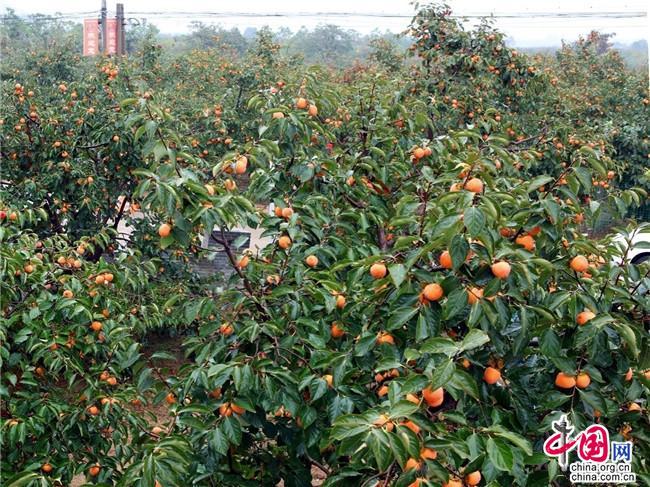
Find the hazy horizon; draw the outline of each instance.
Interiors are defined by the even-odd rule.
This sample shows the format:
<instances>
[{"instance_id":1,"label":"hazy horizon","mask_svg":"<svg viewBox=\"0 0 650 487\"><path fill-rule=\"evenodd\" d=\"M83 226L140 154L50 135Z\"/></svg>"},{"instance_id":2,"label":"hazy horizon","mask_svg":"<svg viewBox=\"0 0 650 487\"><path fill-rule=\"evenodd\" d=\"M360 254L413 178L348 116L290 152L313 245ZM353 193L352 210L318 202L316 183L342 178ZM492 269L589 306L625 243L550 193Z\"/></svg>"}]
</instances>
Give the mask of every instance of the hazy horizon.
<instances>
[{"instance_id":1,"label":"hazy horizon","mask_svg":"<svg viewBox=\"0 0 650 487\"><path fill-rule=\"evenodd\" d=\"M180 5L170 0L124 0L126 18L138 19L145 18L165 35L176 35L190 33L189 24L195 20L229 29L238 28L242 33L248 28L268 26L274 30L285 27L294 32L303 27L311 29L320 24L334 24L366 35L375 30L397 33L405 31L415 10L408 0L374 0L372 4L347 2L343 0L331 0L326 3L305 4L295 0L276 1L272 3L260 0L243 0L233 3L186 0ZM615 3L607 0L578 0L570 2L547 2L506 0L487 2L468 0L449 1L456 16L471 16L467 24L475 24L478 17L494 15L496 27L503 32L519 47L558 47L563 41L570 41L593 30L616 34L613 41L628 45L639 40L649 40L648 5L645 0L632 0ZM62 14L66 19L81 22L83 18L93 18L99 14L100 1L90 3L85 0L61 0L56 3L44 0L35 0L19 3L14 0L0 0L0 9L11 8L20 16L40 13L45 15ZM112 0L108 4L109 16L116 10Z\"/></svg>"}]
</instances>

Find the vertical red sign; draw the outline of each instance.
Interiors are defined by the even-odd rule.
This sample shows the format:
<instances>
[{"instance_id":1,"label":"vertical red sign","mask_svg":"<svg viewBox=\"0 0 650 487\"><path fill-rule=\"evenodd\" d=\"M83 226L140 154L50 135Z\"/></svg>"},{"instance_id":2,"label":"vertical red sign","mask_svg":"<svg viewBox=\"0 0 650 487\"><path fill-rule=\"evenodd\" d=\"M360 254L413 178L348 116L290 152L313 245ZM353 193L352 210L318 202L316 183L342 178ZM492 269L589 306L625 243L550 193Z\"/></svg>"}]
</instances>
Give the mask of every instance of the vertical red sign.
<instances>
[{"instance_id":1,"label":"vertical red sign","mask_svg":"<svg viewBox=\"0 0 650 487\"><path fill-rule=\"evenodd\" d=\"M111 18L107 19L106 50L108 54L117 54L117 19Z\"/></svg>"},{"instance_id":2,"label":"vertical red sign","mask_svg":"<svg viewBox=\"0 0 650 487\"><path fill-rule=\"evenodd\" d=\"M99 24L97 19L84 19L83 28L83 56L91 56L99 54Z\"/></svg>"}]
</instances>

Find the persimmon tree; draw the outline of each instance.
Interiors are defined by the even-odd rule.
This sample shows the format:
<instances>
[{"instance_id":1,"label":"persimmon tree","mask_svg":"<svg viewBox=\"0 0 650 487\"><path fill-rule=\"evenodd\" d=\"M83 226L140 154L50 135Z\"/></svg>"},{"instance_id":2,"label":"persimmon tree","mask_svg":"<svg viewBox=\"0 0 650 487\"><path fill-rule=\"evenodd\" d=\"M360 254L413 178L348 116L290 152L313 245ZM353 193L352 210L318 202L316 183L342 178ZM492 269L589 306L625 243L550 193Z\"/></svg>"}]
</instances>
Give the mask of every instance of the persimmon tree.
<instances>
[{"instance_id":1,"label":"persimmon tree","mask_svg":"<svg viewBox=\"0 0 650 487\"><path fill-rule=\"evenodd\" d=\"M553 420L566 412L577 429L599 421L615 439L634 442L634 472L647 473L648 322L650 310L648 264L632 265L628 256L634 226L618 229L598 239L585 235L585 227L606 211L621 219L648 198L644 189L620 183L625 166L604 128L581 124L568 79L504 45L502 35L486 24L466 32L443 5L420 9L410 26L417 62L398 71L371 66L343 71L297 65L281 58L267 31L258 40L258 46L241 65L200 52L142 71L128 62L84 67L93 75L65 85L34 89L25 81L10 85L11 104L4 108L3 181L0 227L2 270L3 450L2 470L10 485L67 485L75 474L101 485L309 485L318 470L326 485L562 485L568 480L540 448ZM147 331L174 326L185 329L185 362L176 374L164 374L159 362L171 358L166 351L143 352ZM210 230L232 264L217 293L214 281L192 279L192 258L210 255L200 244ZM242 226L261 228L272 243L256 252L245 251L225 233ZM164 405L168 418L151 418L150 405ZM130 226L129 236L118 233L117 219Z\"/></svg>"}]
</instances>

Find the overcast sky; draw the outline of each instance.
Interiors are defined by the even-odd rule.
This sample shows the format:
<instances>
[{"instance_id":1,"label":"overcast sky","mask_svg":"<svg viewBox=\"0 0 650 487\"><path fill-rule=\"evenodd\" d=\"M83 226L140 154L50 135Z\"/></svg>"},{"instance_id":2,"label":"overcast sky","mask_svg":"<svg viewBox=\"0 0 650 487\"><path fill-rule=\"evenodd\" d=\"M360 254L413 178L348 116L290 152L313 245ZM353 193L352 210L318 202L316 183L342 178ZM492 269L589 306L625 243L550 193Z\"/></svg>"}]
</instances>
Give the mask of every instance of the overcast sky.
<instances>
[{"instance_id":1,"label":"overcast sky","mask_svg":"<svg viewBox=\"0 0 650 487\"><path fill-rule=\"evenodd\" d=\"M366 33L375 29L399 32L407 28L413 9L409 0L377 0L353 2L349 0L308 1L302 0L223 0L217 1L195 0L123 0L127 17L147 18L165 33L182 33L188 31L187 24L193 20L219 24L227 28L236 27L242 31L246 28L268 25L274 28L285 27L296 30L303 26L310 28L320 23L332 23ZM561 14L610 12L630 15L638 12L642 17L630 18L595 17L583 18L556 18L538 17L497 19L497 26L515 40L515 44L520 46L543 45L559 45L562 39L572 40L592 29L617 33L615 40L626 43L648 38L650 27L648 19L648 0L551 0L449 0L455 14L466 15ZM2 10L7 7L13 8L19 14L41 13L52 14L59 12L66 14L99 11L101 0L21 0L0 0ZM196 14L200 12L219 12L219 18L207 18ZM115 0L108 0L108 12L114 12ZM331 15L337 13L350 13L358 15ZM164 15L151 15L152 11ZM363 14L373 14L369 18Z\"/></svg>"}]
</instances>

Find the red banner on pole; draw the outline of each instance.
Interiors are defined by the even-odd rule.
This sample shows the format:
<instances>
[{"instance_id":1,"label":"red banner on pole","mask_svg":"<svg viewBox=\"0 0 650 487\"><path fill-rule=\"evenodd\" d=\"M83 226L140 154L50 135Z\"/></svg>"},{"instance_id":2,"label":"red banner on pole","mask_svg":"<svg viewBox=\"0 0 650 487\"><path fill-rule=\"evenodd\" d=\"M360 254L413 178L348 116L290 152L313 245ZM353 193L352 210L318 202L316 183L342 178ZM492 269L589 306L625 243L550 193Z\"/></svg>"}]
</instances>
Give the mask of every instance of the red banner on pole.
<instances>
[{"instance_id":1,"label":"red banner on pole","mask_svg":"<svg viewBox=\"0 0 650 487\"><path fill-rule=\"evenodd\" d=\"M97 19L84 19L83 28L83 56L93 56L99 54L99 23Z\"/></svg>"},{"instance_id":2,"label":"red banner on pole","mask_svg":"<svg viewBox=\"0 0 650 487\"><path fill-rule=\"evenodd\" d=\"M107 26L106 33L107 31L106 48L106 52L109 54L117 54L117 19L112 18L107 20Z\"/></svg>"}]
</instances>

